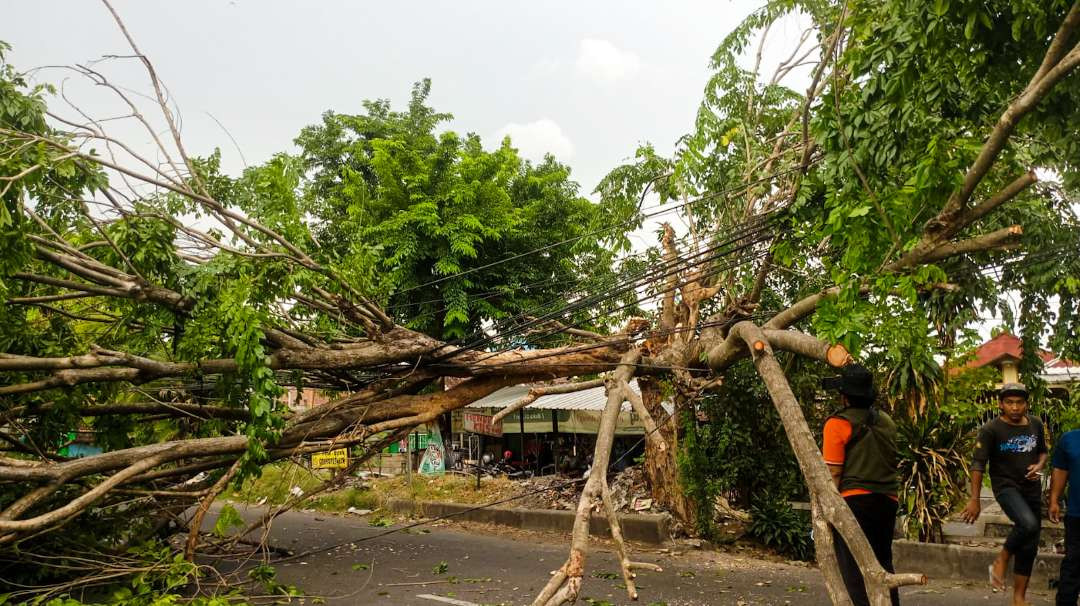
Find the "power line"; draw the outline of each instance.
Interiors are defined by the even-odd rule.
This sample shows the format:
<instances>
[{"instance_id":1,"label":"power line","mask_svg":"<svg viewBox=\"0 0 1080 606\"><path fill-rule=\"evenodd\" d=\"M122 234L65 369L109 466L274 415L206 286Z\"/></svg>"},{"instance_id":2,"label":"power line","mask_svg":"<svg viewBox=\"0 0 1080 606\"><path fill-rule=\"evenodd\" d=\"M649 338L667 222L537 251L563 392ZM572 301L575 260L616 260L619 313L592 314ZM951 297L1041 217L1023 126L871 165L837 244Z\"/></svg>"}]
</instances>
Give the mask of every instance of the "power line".
<instances>
[{"instance_id":1,"label":"power line","mask_svg":"<svg viewBox=\"0 0 1080 606\"><path fill-rule=\"evenodd\" d=\"M761 236L777 215L765 215L750 222L732 236L690 256L680 257L674 261L666 261L658 266L646 268L627 277L621 277L621 281L608 290L593 294L518 324L526 316L533 316L532 312L524 312L502 322L494 328L496 332L494 335L479 333L479 338L462 346L456 350L443 355L440 359L450 357L464 351L475 350L509 334L513 335L532 326L543 324L564 316L568 313L586 308L626 293L651 282L675 275L693 266L708 263L740 251L748 247L767 240ZM724 251L724 246L739 244L731 250ZM516 332L507 331L512 325ZM459 338L458 344L466 340ZM695 262L690 262L696 258L700 259Z\"/></svg>"},{"instance_id":2,"label":"power line","mask_svg":"<svg viewBox=\"0 0 1080 606\"><path fill-rule=\"evenodd\" d=\"M553 284L568 284L579 285L589 282L592 276L586 275L574 277L554 277L513 287L518 290L530 290L538 286ZM416 307L431 303L440 303L446 301L445 296L426 300L390 305L384 308L387 311ZM506 288L502 290L492 290L463 297L464 301L486 300L505 293ZM651 253L648 249L616 259L616 262L624 264L629 261L646 258ZM604 260L592 266L592 272L601 266L608 265ZM449 306L444 306L434 311L445 311ZM680 242L686 240L685 236L680 238Z\"/></svg>"},{"instance_id":3,"label":"power line","mask_svg":"<svg viewBox=\"0 0 1080 606\"><path fill-rule=\"evenodd\" d=\"M540 326L559 319L571 313L588 308L631 292L649 283L677 274L694 266L713 262L727 255L713 255L695 263L679 265L675 264L669 265L670 270L662 274L649 273L625 282L608 291L595 294L518 325L511 331L507 330L487 337L446 354L441 359L445 359L464 351L474 350L500 339L516 336L534 326ZM662 289L650 295L641 296L612 310L597 313L577 322L578 327L604 316L636 306L642 302L652 299L678 288L677 284L672 287ZM765 253L713 268L701 277L706 278L746 263L764 254ZM729 254L766 240L762 238L729 252ZM560 327L540 336L545 337L562 332L565 327ZM533 335L532 340L540 338Z\"/></svg>"},{"instance_id":4,"label":"power line","mask_svg":"<svg viewBox=\"0 0 1080 606\"><path fill-rule=\"evenodd\" d=\"M435 279L422 284L398 291L393 294L403 294L477 272L525 257L540 253L562 245L578 241L588 237L601 234L631 223L672 212L681 208L719 197L725 197L734 192L747 189L754 186L793 172L801 171L802 167L794 167L789 169L772 173L750 182L741 184L736 187L726 188L700 196L696 199L669 206L654 213L647 213L629 218L615 224L521 253L480 266Z\"/></svg>"}]
</instances>

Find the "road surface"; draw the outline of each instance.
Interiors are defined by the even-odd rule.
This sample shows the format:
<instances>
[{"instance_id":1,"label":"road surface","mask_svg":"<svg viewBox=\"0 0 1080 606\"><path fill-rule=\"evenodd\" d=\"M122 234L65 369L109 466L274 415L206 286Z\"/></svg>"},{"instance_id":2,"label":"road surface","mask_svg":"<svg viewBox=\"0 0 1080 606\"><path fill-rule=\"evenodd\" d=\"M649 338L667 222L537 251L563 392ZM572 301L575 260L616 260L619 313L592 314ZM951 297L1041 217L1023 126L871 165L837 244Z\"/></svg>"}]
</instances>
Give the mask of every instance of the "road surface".
<instances>
[{"instance_id":1,"label":"road surface","mask_svg":"<svg viewBox=\"0 0 1080 606\"><path fill-rule=\"evenodd\" d=\"M325 548L331 549L275 563L278 579L335 605L437 606L444 603L458 606L530 604L550 574L565 561L569 536L442 522L377 538L389 528L373 527L365 517L289 512L274 521L270 542L298 553ZM818 570L780 561L767 561L739 551L720 552L690 549L668 550L635 546L633 558L660 564L664 569L662 573L641 572L637 580L641 606L733 605L744 606L829 604ZM579 605L629 604L609 542L603 540L589 555ZM970 583L937 581L925 587L901 589L904 606L1007 604L1006 597ZM1043 591L1030 596L1031 604L1052 604L1051 595ZM244 517L252 518L260 511L236 505Z\"/></svg>"}]
</instances>

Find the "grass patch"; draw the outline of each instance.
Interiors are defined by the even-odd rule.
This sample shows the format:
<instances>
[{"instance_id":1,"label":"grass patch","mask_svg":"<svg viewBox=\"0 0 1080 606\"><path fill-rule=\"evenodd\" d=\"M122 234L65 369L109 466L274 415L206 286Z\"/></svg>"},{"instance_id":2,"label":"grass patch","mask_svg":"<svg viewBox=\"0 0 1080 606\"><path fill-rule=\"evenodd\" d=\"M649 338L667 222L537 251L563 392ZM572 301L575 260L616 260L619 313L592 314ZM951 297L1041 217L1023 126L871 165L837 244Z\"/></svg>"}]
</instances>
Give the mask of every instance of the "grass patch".
<instances>
[{"instance_id":1,"label":"grass patch","mask_svg":"<svg viewBox=\"0 0 1080 606\"><path fill-rule=\"evenodd\" d=\"M305 494L311 494L325 481L333 477L333 470L311 470L291 462L282 462L264 466L260 478L249 479L239 488L234 488L223 493L224 497L238 501L253 503L261 501L269 505L279 505L291 498L294 487L299 488ZM379 507L379 500L373 490L350 487L344 489L322 493L306 501L303 507L325 512L345 512L350 506L359 509L375 509Z\"/></svg>"},{"instance_id":2,"label":"grass patch","mask_svg":"<svg viewBox=\"0 0 1080 606\"><path fill-rule=\"evenodd\" d=\"M407 484L405 478L380 478L372 483L372 488L379 493L381 498L396 498L426 501L477 504L486 503L502 499L515 494L518 488L514 481L504 478L482 478L481 487L477 491L475 477L468 477L457 474L448 474L443 476L422 476L414 475L411 486Z\"/></svg>"},{"instance_id":3,"label":"grass patch","mask_svg":"<svg viewBox=\"0 0 1080 606\"><path fill-rule=\"evenodd\" d=\"M504 478L483 478L477 491L475 477L468 477L457 474L449 474L442 476L422 476L414 474L410 485L405 476L376 478L366 481L363 488L353 487L322 493L306 501L302 507L324 512L344 512L351 508L376 510L392 498L426 501L478 504L492 502L514 495L519 490L514 481ZM279 505L290 499L294 486L309 495L333 475L334 470L312 470L292 462L279 462L264 466L261 476L256 479L249 479L240 487L225 491L222 496L231 500L252 503L262 501L268 505Z\"/></svg>"}]
</instances>

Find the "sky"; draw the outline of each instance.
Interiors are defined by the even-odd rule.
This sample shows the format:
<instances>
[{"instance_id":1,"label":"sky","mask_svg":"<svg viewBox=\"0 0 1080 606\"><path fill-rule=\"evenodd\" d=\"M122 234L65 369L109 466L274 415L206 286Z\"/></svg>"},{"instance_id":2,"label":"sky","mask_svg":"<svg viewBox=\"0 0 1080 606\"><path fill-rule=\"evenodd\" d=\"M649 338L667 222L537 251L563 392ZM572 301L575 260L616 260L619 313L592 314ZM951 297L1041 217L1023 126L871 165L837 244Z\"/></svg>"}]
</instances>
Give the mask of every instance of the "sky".
<instances>
[{"instance_id":1,"label":"sky","mask_svg":"<svg viewBox=\"0 0 1080 606\"><path fill-rule=\"evenodd\" d=\"M662 155L671 152L677 139L691 129L710 72L709 59L724 36L764 0L640 2L611 0L526 2L479 0L464 2L288 2L280 0L187 0L183 2L115 0L114 5L144 54L151 58L181 116L184 142L190 154L204 155L220 147L225 171L234 174L281 151L295 151L292 141L302 127L318 122L322 112L361 113L364 99L387 98L402 109L413 83L428 76L433 82L429 105L456 118L447 128L476 133L492 148L507 134L524 156L535 160L550 152L567 165L587 196L609 170L631 159L639 143L651 142ZM0 0L0 39L13 45L8 60L21 70L59 65L88 64L134 93L152 93L142 67L135 60L101 60L105 55L130 55L130 49L105 6L97 2ZM60 84L66 96L96 118L122 112L115 97L60 68L33 70L35 80ZM806 22L792 17L771 28L761 70L766 76L792 51ZM149 134L129 124L109 123L139 151L152 149ZM639 248L655 243L655 225L647 224L633 238ZM788 85L801 91L807 80L805 73L795 74ZM72 116L62 99L53 99L50 106Z\"/></svg>"},{"instance_id":2,"label":"sky","mask_svg":"<svg viewBox=\"0 0 1080 606\"><path fill-rule=\"evenodd\" d=\"M220 146L225 170L234 174L279 152L294 150L292 140L303 126L317 122L324 110L360 114L364 99L387 98L402 108L413 83L428 76L434 82L429 104L456 117L450 129L479 134L490 147L508 134L525 157L536 159L550 151L570 167L586 195L609 170L631 158L639 143L652 142L664 154L690 129L709 74L709 58L723 37L761 1L577 2L295 2L240 0L170 2L117 0L114 5L144 54L151 59L182 115L184 142L191 154L203 155ZM105 55L128 55L132 53L103 3L0 0L0 38L14 46L8 59L20 70L51 65L91 64L115 82L146 94L151 90L135 60L98 61ZM64 84L65 93L96 117L118 113L116 101L62 70L34 71L36 80ZM774 27L764 64L781 60L800 33L796 23ZM131 130L139 145L149 145L149 135Z\"/></svg>"}]
</instances>

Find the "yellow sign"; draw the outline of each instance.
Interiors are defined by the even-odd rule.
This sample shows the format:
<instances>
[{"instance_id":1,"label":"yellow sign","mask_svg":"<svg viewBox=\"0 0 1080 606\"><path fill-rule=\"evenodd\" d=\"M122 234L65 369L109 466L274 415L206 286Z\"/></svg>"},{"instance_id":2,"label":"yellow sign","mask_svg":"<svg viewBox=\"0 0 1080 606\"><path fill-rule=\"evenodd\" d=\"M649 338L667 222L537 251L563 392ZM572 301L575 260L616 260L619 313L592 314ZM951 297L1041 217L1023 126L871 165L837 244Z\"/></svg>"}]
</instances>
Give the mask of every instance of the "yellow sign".
<instances>
[{"instance_id":1,"label":"yellow sign","mask_svg":"<svg viewBox=\"0 0 1080 606\"><path fill-rule=\"evenodd\" d=\"M312 468L317 469L345 469L348 465L348 452L346 448L340 448L324 453L316 453L312 455Z\"/></svg>"}]
</instances>

